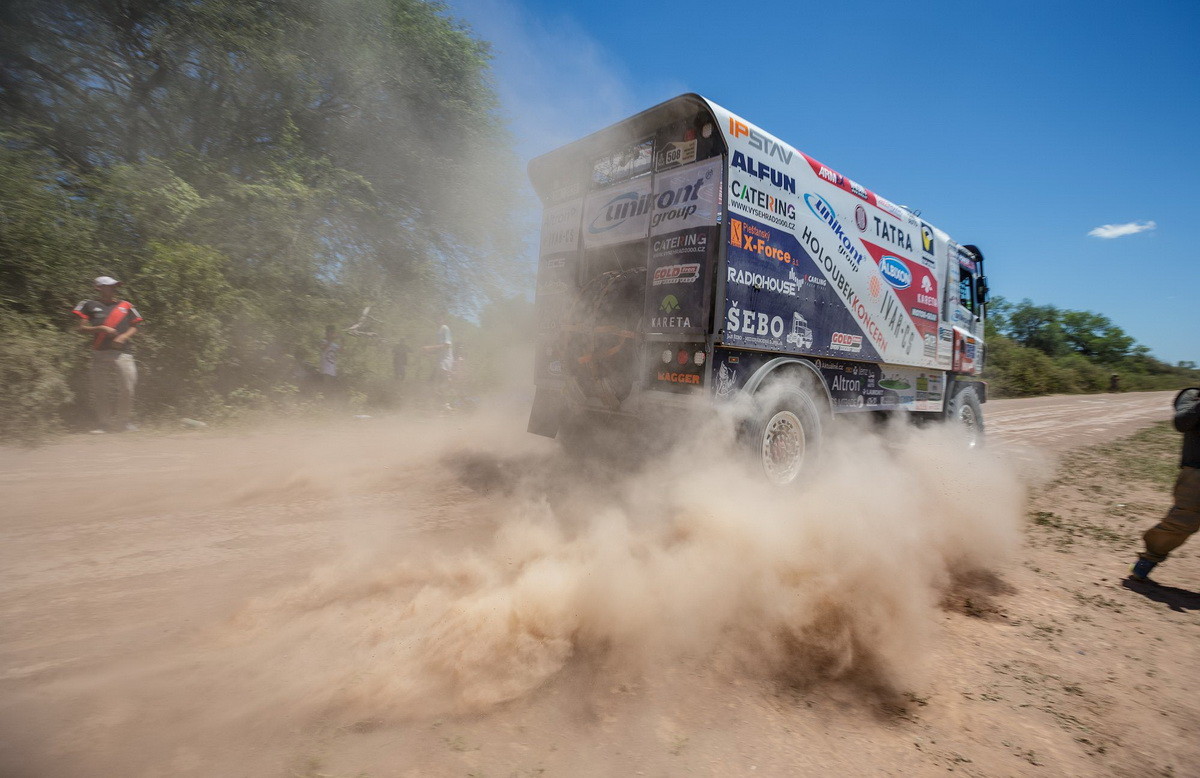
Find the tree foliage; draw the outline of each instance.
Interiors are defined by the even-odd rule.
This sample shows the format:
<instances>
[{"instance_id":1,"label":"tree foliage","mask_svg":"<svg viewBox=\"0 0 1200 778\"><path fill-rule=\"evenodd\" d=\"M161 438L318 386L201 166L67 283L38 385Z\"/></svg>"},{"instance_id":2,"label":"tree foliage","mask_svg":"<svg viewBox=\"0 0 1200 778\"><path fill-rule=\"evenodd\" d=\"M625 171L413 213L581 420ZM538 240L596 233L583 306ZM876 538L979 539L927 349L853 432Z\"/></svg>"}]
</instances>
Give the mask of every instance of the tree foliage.
<instances>
[{"instance_id":1,"label":"tree foliage","mask_svg":"<svg viewBox=\"0 0 1200 778\"><path fill-rule=\"evenodd\" d=\"M365 305L373 305L389 338L430 332L448 312L473 317L491 296L502 297L521 283L511 181L519 175L488 78L488 48L436 3L402 0L13 0L0 6L0 251L0 322L24 320L58 344L71 306L87 294L90 277L116 275L148 321L141 352L150 371L140 392L143 410L178 409L216 401L239 389L289 378L296 353L310 353L325 322L351 322ZM63 382L78 385L79 358Z\"/></svg>"},{"instance_id":2,"label":"tree foliage","mask_svg":"<svg viewBox=\"0 0 1200 778\"><path fill-rule=\"evenodd\" d=\"M989 303L985 342L987 349L984 375L992 384L992 391L999 396L1028 396L1053 393L1101 392L1112 390L1114 378L1119 389L1130 390L1167 389L1200 384L1200 372L1185 365L1172 366L1155 358L1106 316L1088 311L1063 310L1049 305L1038 305L1027 299L1015 304L995 296Z\"/></svg>"}]
</instances>

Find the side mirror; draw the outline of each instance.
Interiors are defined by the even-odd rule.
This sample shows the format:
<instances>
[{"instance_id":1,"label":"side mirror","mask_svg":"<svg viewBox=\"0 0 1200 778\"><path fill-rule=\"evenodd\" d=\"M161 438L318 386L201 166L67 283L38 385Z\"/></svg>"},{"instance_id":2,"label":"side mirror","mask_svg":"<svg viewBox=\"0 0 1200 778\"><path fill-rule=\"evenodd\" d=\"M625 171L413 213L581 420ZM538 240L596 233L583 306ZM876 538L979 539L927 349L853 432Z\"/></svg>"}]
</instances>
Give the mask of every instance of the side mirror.
<instances>
[{"instance_id":1,"label":"side mirror","mask_svg":"<svg viewBox=\"0 0 1200 778\"><path fill-rule=\"evenodd\" d=\"M986 303L987 301L989 288L986 276L982 276L978 279L977 286L977 293L980 303Z\"/></svg>"}]
</instances>

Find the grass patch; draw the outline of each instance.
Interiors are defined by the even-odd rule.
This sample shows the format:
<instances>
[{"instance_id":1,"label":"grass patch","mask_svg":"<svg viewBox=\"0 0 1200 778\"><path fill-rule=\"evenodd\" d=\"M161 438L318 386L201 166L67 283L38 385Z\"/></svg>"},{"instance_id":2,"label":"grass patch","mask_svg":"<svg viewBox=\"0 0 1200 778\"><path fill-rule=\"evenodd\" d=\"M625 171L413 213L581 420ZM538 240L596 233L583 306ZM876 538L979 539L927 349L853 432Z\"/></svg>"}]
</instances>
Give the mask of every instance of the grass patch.
<instances>
[{"instance_id":1,"label":"grass patch","mask_svg":"<svg viewBox=\"0 0 1200 778\"><path fill-rule=\"evenodd\" d=\"M1042 527L1065 534L1069 538L1085 538L1101 542L1114 543L1120 543L1128 540L1127 536L1102 526L1087 521L1066 519L1048 511L1036 511L1029 514L1033 524Z\"/></svg>"},{"instance_id":2,"label":"grass patch","mask_svg":"<svg viewBox=\"0 0 1200 778\"><path fill-rule=\"evenodd\" d=\"M1063 464L1063 472L1086 477L1105 477L1104 486L1115 485L1109 479L1115 477L1120 482L1133 480L1146 482L1157 487L1171 488L1178 474L1181 437L1170 422L1163 421L1102 446L1091 447L1068 457Z\"/></svg>"}]
</instances>

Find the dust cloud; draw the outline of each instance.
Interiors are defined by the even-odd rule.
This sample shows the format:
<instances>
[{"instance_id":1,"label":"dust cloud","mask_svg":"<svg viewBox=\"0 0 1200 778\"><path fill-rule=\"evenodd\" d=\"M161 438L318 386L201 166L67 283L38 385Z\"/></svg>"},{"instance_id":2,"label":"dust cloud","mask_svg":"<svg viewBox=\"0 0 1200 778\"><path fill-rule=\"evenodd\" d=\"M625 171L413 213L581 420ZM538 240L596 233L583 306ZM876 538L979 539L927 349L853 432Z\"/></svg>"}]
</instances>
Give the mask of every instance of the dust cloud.
<instances>
[{"instance_id":1,"label":"dust cloud","mask_svg":"<svg viewBox=\"0 0 1200 778\"><path fill-rule=\"evenodd\" d=\"M446 542L364 545L349 539L346 558L316 570L305 584L254 600L230 623L218 661L236 663L263 700L286 695L293 706L361 718L407 719L480 712L534 693L576 663L601 676L638 678L674 663L701 664L722 674L763 678L793 687L833 681L887 694L921 687L936 634L940 602L954 578L1002 566L1018 547L1023 488L1013 467L992 451L965 451L953 430L896 426L875 430L844 422L827 437L821 464L800 488L771 488L735 450L727 426L714 421L675 444L620 463L567 458L554 448L521 445L513 419L481 418L408 442L405 459L429 463L421 488L452 497L454 489L474 490L473 518L484 525L480 542L449 549Z\"/></svg>"}]
</instances>

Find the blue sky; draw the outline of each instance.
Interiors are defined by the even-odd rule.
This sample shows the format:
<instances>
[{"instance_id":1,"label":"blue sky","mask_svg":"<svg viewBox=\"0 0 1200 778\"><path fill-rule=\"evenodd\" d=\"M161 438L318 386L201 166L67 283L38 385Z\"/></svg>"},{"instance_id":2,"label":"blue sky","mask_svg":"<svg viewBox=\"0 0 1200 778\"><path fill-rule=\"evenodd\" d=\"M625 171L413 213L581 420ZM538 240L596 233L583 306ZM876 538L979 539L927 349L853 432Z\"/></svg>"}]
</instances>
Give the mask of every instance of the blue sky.
<instances>
[{"instance_id":1,"label":"blue sky","mask_svg":"<svg viewBox=\"0 0 1200 778\"><path fill-rule=\"evenodd\" d=\"M451 0L451 12L494 46L494 79L520 153L525 160L682 92L701 93L891 200L915 208L958 241L981 246L994 294L1103 313L1165 361L1200 360L1200 50L1200 1L1125 2L857 2L659 3L618 1L557 3L538 0Z\"/></svg>"}]
</instances>

